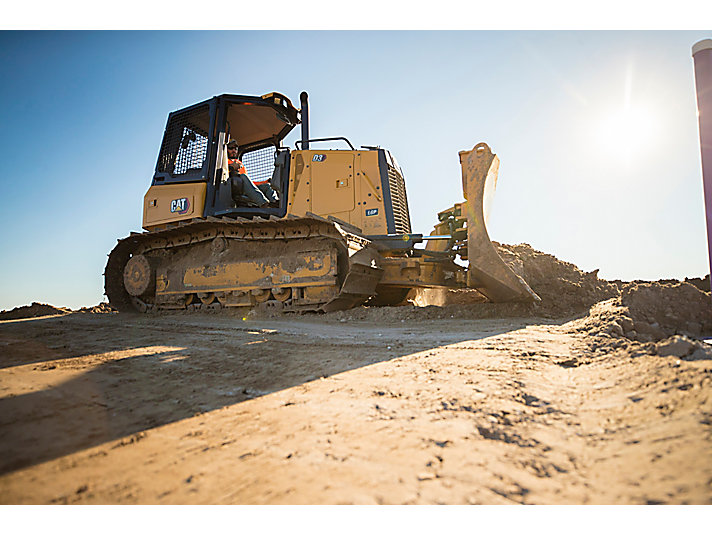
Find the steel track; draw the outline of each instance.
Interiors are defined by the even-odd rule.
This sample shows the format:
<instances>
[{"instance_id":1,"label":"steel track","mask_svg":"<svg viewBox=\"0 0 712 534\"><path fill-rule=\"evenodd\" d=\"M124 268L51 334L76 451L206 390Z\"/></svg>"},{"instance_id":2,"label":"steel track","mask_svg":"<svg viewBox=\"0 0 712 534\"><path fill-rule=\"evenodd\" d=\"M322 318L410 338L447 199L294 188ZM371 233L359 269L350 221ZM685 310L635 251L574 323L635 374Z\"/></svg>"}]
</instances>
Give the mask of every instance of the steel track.
<instances>
[{"instance_id":1,"label":"steel track","mask_svg":"<svg viewBox=\"0 0 712 534\"><path fill-rule=\"evenodd\" d=\"M290 217L283 219L272 217L268 219L220 218L211 217L196 219L160 229L134 233L120 240L109 255L104 273L105 281L105 292L111 306L121 312L144 312L165 309L177 309L176 305L163 306L151 296L132 297L125 289L123 276L124 268L131 257L137 254L158 254L215 240L219 237L225 238L232 244L277 240L327 241L341 249L348 260L339 265L340 291L336 297L314 306L299 308L303 310L312 309L327 311L346 309L360 305L375 294L375 288L382 274L378 264L380 257L365 237L346 231L342 225L309 213L306 217ZM183 309L195 311L208 308L186 291ZM290 302L269 302L275 307L291 310ZM220 304L209 307L220 308Z\"/></svg>"}]
</instances>

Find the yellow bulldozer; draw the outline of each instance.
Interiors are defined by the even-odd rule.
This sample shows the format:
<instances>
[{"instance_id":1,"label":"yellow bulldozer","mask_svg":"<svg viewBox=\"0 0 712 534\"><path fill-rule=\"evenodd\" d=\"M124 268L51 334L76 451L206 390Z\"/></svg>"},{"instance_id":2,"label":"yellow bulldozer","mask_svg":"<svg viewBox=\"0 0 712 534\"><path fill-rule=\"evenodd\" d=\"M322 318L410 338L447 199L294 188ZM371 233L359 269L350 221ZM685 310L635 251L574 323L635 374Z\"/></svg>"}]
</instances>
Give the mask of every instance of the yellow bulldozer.
<instances>
[{"instance_id":1,"label":"yellow bulldozer","mask_svg":"<svg viewBox=\"0 0 712 534\"><path fill-rule=\"evenodd\" d=\"M277 93L255 96L224 94L169 114L152 183L143 200L143 231L119 240L109 256L105 271L105 291L111 306L122 312L143 312L168 309L192 310L263 306L288 311L334 311L362 305L396 305L404 302L413 288L474 288L493 302L539 300L531 288L500 259L490 240L486 228L487 208L496 184L499 160L484 142L460 154L464 200L438 214L438 222L429 236L412 233L404 176L395 158L385 149L366 145L357 149L344 137L309 138L308 95L302 92L298 110L286 96ZM271 202L258 205L235 191L227 149L235 144L244 170L251 181L268 184L275 193ZM284 138L299 124L302 136L293 149L283 146ZM344 144L348 149L315 149L324 142Z\"/></svg>"}]
</instances>

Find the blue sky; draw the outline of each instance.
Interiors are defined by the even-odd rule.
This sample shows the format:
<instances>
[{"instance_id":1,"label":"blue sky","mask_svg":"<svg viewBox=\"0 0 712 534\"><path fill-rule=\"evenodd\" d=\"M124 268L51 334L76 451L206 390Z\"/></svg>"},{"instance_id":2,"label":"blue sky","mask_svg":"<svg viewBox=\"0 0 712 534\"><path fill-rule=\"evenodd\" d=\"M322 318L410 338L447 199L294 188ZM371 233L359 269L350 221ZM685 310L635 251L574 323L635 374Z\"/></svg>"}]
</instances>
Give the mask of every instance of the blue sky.
<instances>
[{"instance_id":1,"label":"blue sky","mask_svg":"<svg viewBox=\"0 0 712 534\"><path fill-rule=\"evenodd\" d=\"M285 93L297 106L300 91L309 92L312 136L347 136L354 145L382 145L396 156L405 174L414 232L429 233L438 212L462 200L458 152L485 140L502 160L489 228L491 238L506 243L527 243L587 270L600 268L600 277L624 279L704 276L708 268L691 45L712 35L711 31L582 32L498 31L407 31L43 32L1 31L0 36L0 157L2 248L0 310L39 301L74 308L102 301L105 257L118 239L140 229L142 198L149 186L168 113L219 94ZM296 130L286 140L292 148L299 134Z\"/></svg>"}]
</instances>

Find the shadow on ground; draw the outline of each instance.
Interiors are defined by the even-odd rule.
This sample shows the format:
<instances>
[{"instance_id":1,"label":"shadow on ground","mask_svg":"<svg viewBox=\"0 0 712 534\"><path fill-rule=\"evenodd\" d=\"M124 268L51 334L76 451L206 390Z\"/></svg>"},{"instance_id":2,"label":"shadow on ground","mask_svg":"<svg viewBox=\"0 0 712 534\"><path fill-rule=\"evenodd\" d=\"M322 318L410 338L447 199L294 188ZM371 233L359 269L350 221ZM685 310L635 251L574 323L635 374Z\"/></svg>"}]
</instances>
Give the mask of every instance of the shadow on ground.
<instances>
[{"instance_id":1,"label":"shadow on ground","mask_svg":"<svg viewBox=\"0 0 712 534\"><path fill-rule=\"evenodd\" d=\"M0 382L4 396L0 401L0 475L193 416L324 377L448 344L501 334L522 326L504 323L479 332L475 328L437 336L437 324L389 326L325 324L279 320L247 324L238 319L196 319L120 316L67 316L48 319L0 324L1 367ZM5 381L27 380L34 391L8 396ZM8 385L18 391L18 381ZM33 363L31 368L17 367Z\"/></svg>"}]
</instances>

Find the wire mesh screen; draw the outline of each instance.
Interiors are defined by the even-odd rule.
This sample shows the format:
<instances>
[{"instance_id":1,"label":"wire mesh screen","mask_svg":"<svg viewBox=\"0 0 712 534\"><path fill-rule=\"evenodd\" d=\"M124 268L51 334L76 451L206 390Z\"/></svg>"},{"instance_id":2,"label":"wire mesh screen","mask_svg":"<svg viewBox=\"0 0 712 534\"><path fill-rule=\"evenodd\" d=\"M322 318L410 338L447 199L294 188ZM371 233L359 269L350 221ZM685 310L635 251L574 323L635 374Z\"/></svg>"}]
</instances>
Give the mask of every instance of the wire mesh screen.
<instances>
[{"instance_id":1,"label":"wire mesh screen","mask_svg":"<svg viewBox=\"0 0 712 534\"><path fill-rule=\"evenodd\" d=\"M203 169L208 150L208 133L205 129L209 123L209 108L207 104L196 108L187 110L173 115L166 128L159 158L158 172L169 173L174 176Z\"/></svg>"},{"instance_id":2,"label":"wire mesh screen","mask_svg":"<svg viewBox=\"0 0 712 534\"><path fill-rule=\"evenodd\" d=\"M183 174L191 170L195 170L202 169L207 152L208 142L208 138L198 133L194 130L188 127L184 127L182 139L176 158L173 174Z\"/></svg>"},{"instance_id":3,"label":"wire mesh screen","mask_svg":"<svg viewBox=\"0 0 712 534\"><path fill-rule=\"evenodd\" d=\"M247 171L249 177L255 182L269 181L273 174L275 166L275 154L276 148L271 146L243 154L241 160Z\"/></svg>"}]
</instances>

